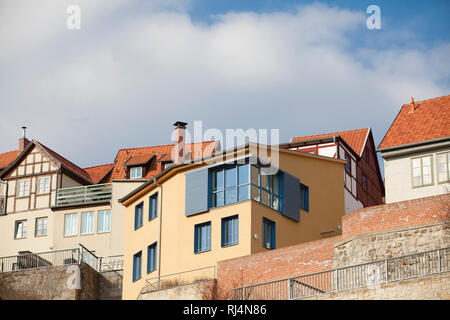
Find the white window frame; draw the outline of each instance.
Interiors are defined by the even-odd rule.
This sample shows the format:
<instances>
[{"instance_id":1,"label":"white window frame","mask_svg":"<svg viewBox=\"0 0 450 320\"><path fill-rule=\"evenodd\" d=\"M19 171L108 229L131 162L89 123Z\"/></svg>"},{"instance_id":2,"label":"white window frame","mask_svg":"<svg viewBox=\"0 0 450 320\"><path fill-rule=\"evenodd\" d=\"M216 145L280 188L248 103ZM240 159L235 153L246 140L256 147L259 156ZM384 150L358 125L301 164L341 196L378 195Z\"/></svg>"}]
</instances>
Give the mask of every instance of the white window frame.
<instances>
[{"instance_id":1,"label":"white window frame","mask_svg":"<svg viewBox=\"0 0 450 320\"><path fill-rule=\"evenodd\" d=\"M95 211L90 211L88 212L82 212L81 215L81 230L80 234L82 235L93 234L94 232ZM84 223L85 219L87 219L86 226L86 230L83 230Z\"/></svg>"},{"instance_id":2,"label":"white window frame","mask_svg":"<svg viewBox=\"0 0 450 320\"><path fill-rule=\"evenodd\" d=\"M445 153L440 153L436 154L436 163L437 179L438 183L448 183L450 180L450 152L443 152ZM445 161L445 169L444 174L445 172L446 179L442 180L440 179L439 174L439 159L442 155L443 156Z\"/></svg>"},{"instance_id":3,"label":"white window frame","mask_svg":"<svg viewBox=\"0 0 450 320\"><path fill-rule=\"evenodd\" d=\"M101 210L98 212L97 227L97 232L100 233L106 233L111 231L111 210ZM103 225L103 229L101 231L100 226ZM101 225L100 221L103 220ZM106 218L109 217L108 219Z\"/></svg>"},{"instance_id":4,"label":"white window frame","mask_svg":"<svg viewBox=\"0 0 450 320\"><path fill-rule=\"evenodd\" d=\"M37 182L37 186L36 190L37 194L46 194L50 193L50 176L44 176L42 177L38 177ZM44 187L42 188L43 190L41 193L41 187L43 185Z\"/></svg>"},{"instance_id":5,"label":"white window frame","mask_svg":"<svg viewBox=\"0 0 450 320\"><path fill-rule=\"evenodd\" d=\"M78 235L78 214L76 213L71 213L69 214L65 214L64 217L64 235L65 237L74 236ZM67 220L70 216L69 229L69 233L67 233L68 228L67 227Z\"/></svg>"},{"instance_id":6,"label":"white window frame","mask_svg":"<svg viewBox=\"0 0 450 320\"><path fill-rule=\"evenodd\" d=\"M27 220L17 220L19 221L15 221L15 222L14 229L15 227L14 234L14 239L25 239L27 236ZM19 225L21 225L20 232L20 236L18 236L19 234Z\"/></svg>"},{"instance_id":7,"label":"white window frame","mask_svg":"<svg viewBox=\"0 0 450 320\"><path fill-rule=\"evenodd\" d=\"M35 219L35 235L36 237L43 236L47 236L48 232L48 217L40 217ZM41 229L41 231L42 232L38 233L39 229L39 225ZM38 223L42 220L42 224ZM44 232L45 230L45 234Z\"/></svg>"},{"instance_id":8,"label":"white window frame","mask_svg":"<svg viewBox=\"0 0 450 320\"><path fill-rule=\"evenodd\" d=\"M17 185L17 197L22 197L29 196L30 194L30 179L21 179L23 180L18 180Z\"/></svg>"},{"instance_id":9,"label":"white window frame","mask_svg":"<svg viewBox=\"0 0 450 320\"><path fill-rule=\"evenodd\" d=\"M137 179L142 178L143 167L133 167L131 168L130 169L130 179Z\"/></svg>"},{"instance_id":10,"label":"white window frame","mask_svg":"<svg viewBox=\"0 0 450 320\"><path fill-rule=\"evenodd\" d=\"M417 188L429 186L434 185L434 180L433 155L431 154L427 155L425 155L418 157L411 158L411 180L412 188ZM430 172L431 182L429 183L424 184L423 180L424 174L424 169L423 162L424 158L430 158ZM420 161L420 184L416 185L414 183L414 163L415 159Z\"/></svg>"}]
</instances>

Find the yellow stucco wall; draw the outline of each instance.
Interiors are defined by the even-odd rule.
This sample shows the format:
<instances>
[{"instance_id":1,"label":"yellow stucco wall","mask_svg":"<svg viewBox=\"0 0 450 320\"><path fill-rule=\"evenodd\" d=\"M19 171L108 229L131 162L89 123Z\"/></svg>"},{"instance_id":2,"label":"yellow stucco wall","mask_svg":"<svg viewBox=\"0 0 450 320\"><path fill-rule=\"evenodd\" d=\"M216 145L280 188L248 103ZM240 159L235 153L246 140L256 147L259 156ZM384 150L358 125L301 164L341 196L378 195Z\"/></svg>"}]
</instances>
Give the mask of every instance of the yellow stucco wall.
<instances>
[{"instance_id":1,"label":"yellow stucco wall","mask_svg":"<svg viewBox=\"0 0 450 320\"><path fill-rule=\"evenodd\" d=\"M299 155L292 152L280 152L280 168L297 177L310 188L310 212L301 212L300 222L296 222L282 215L278 212L257 202L249 200L217 208L189 217L185 217L185 173L193 169L179 172L162 182L163 198L161 204L161 192L158 187L154 186L126 204L124 258L123 299L136 299L145 284L145 280L159 276L157 270L147 275L147 247L158 240L159 216L149 222L149 196L159 191L159 210L162 203L161 264L161 277L171 274L216 265L218 261L242 256L266 250L262 245L262 216L276 222L276 248L324 238L320 233L337 229L345 212L344 195L344 165L342 161L307 155ZM236 215L239 215L239 244L221 249L221 218ZM211 221L211 251L194 254L194 225ZM133 255L142 250L142 278L132 283L133 266ZM143 226L134 231L134 220L135 206L144 201L143 215ZM254 239L254 234L258 234L258 239ZM192 275L187 272L186 277Z\"/></svg>"}]
</instances>

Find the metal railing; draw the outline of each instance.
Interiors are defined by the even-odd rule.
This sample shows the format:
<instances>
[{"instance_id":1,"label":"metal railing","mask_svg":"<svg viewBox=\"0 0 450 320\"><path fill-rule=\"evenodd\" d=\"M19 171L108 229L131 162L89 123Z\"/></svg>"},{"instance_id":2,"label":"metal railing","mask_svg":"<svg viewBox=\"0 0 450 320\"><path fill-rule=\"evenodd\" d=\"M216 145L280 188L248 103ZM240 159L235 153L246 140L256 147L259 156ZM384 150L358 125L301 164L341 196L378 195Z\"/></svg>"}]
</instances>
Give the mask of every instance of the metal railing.
<instances>
[{"instance_id":1,"label":"metal railing","mask_svg":"<svg viewBox=\"0 0 450 320\"><path fill-rule=\"evenodd\" d=\"M81 260L93 268L93 269L98 270L100 269L99 262L100 259L91 251L87 249L87 248L80 244L79 243L79 247L81 258Z\"/></svg>"},{"instance_id":2,"label":"metal railing","mask_svg":"<svg viewBox=\"0 0 450 320\"><path fill-rule=\"evenodd\" d=\"M209 267L199 268L182 272L165 275L160 277L156 277L150 278L145 280L146 283L142 290L140 294L145 293L167 289L173 287L186 285L191 284L198 282L214 280L216 277L216 266L211 266Z\"/></svg>"},{"instance_id":3,"label":"metal railing","mask_svg":"<svg viewBox=\"0 0 450 320\"><path fill-rule=\"evenodd\" d=\"M78 248L76 249L72 249L39 253L33 253L29 251L23 251L19 252L19 255L6 257L0 257L0 272L18 271L27 269L57 266L62 266L76 264L80 261L80 257Z\"/></svg>"},{"instance_id":4,"label":"metal railing","mask_svg":"<svg viewBox=\"0 0 450 320\"><path fill-rule=\"evenodd\" d=\"M111 201L112 195L112 184L96 184L98 185L93 185L77 187L58 189L56 195L56 206L71 205Z\"/></svg>"},{"instance_id":5,"label":"metal railing","mask_svg":"<svg viewBox=\"0 0 450 320\"><path fill-rule=\"evenodd\" d=\"M123 255L118 255L116 256L100 257L99 266L99 272L123 270Z\"/></svg>"},{"instance_id":6,"label":"metal railing","mask_svg":"<svg viewBox=\"0 0 450 320\"><path fill-rule=\"evenodd\" d=\"M314 296L322 294L342 291L392 282L450 271L450 247L446 248L423 252L356 265L288 278L259 284L240 287L234 289L234 299L239 300L285 300L300 299Z\"/></svg>"}]
</instances>

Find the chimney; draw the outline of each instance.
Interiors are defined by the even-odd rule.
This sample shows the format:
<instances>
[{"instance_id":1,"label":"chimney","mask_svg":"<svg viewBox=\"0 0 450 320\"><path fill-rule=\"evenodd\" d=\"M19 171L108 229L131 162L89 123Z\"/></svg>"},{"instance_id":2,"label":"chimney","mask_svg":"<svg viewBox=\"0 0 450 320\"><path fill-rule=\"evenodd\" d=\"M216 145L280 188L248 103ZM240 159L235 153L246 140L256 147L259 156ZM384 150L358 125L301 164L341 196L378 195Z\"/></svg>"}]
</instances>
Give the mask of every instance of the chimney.
<instances>
[{"instance_id":1,"label":"chimney","mask_svg":"<svg viewBox=\"0 0 450 320\"><path fill-rule=\"evenodd\" d=\"M20 138L19 141L19 152L20 154L23 150L30 142L26 137L26 131L27 127L23 126L25 127L22 127L23 131L23 138Z\"/></svg>"},{"instance_id":2,"label":"chimney","mask_svg":"<svg viewBox=\"0 0 450 320\"><path fill-rule=\"evenodd\" d=\"M175 127L175 145L172 152L172 160L175 164L179 164L184 162L185 152L185 129L187 125L187 123L179 121L178 121L173 124Z\"/></svg>"},{"instance_id":3,"label":"chimney","mask_svg":"<svg viewBox=\"0 0 450 320\"><path fill-rule=\"evenodd\" d=\"M415 104L414 99L415 98L411 97L411 112L414 112L415 110Z\"/></svg>"}]
</instances>

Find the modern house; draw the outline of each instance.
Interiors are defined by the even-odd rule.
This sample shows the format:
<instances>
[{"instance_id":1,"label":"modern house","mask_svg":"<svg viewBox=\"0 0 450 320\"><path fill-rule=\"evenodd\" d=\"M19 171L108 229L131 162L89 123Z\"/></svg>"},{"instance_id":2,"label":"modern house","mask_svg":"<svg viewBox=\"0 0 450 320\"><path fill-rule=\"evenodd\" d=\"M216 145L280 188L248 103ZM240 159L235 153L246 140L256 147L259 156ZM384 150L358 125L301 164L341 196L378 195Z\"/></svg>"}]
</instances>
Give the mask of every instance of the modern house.
<instances>
[{"instance_id":1,"label":"modern house","mask_svg":"<svg viewBox=\"0 0 450 320\"><path fill-rule=\"evenodd\" d=\"M0 256L13 256L23 251L37 253L63 250L75 248L80 244L102 257L123 255L125 209L117 200L130 192L164 169L164 163L171 160L164 158L173 150L173 145L146 147L119 150L114 163L86 168L81 168L43 144L35 140L30 141L24 138L19 140L20 147L18 151L2 154L0 158L3 168L0 172L0 200L1 204L0 223ZM210 146L217 147L218 142L200 143L200 150ZM189 146L195 149L195 144ZM165 161L160 161L163 157Z\"/></svg>"},{"instance_id":2,"label":"modern house","mask_svg":"<svg viewBox=\"0 0 450 320\"><path fill-rule=\"evenodd\" d=\"M195 271L215 267L218 261L247 255L328 237L339 233L341 218L345 213L343 175L345 168L345 161L322 156L250 143L240 148L215 153L210 157L175 164L121 199L121 203L126 206L123 293L123 299L136 299L145 287L160 288L161 279L168 279L169 275L178 274L178 278L195 279ZM267 161L277 151L279 160L274 171L268 172ZM259 151L268 147L267 157Z\"/></svg>"},{"instance_id":3,"label":"modern house","mask_svg":"<svg viewBox=\"0 0 450 320\"><path fill-rule=\"evenodd\" d=\"M450 95L435 98L417 102L412 98L410 104L403 105L380 144L378 149L384 160L386 199L386 203L389 203L436 195L450 193Z\"/></svg>"},{"instance_id":4,"label":"modern house","mask_svg":"<svg viewBox=\"0 0 450 320\"><path fill-rule=\"evenodd\" d=\"M360 208L382 204L384 195L384 186L380 171L376 153L374 139L370 128L359 129L328 133L297 137L292 138L290 143L280 145L279 147L302 152L329 157L336 159L341 159L346 161L344 176L345 212L347 213Z\"/></svg>"}]
</instances>

